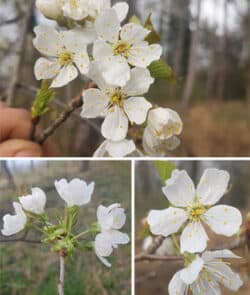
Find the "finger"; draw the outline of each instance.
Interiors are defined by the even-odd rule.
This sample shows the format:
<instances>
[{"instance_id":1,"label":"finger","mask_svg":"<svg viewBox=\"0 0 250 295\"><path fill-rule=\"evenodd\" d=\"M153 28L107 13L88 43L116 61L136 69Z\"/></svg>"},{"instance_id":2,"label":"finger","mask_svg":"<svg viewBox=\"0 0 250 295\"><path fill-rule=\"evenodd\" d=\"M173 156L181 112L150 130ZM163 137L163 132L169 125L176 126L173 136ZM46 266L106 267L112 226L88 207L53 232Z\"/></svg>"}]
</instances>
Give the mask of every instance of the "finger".
<instances>
[{"instance_id":1,"label":"finger","mask_svg":"<svg viewBox=\"0 0 250 295\"><path fill-rule=\"evenodd\" d=\"M43 154L41 146L32 142L24 140L16 139L12 139L10 140L4 141L4 142L0 144L0 156L3 157L39 157L43 156Z\"/></svg>"},{"instance_id":2,"label":"finger","mask_svg":"<svg viewBox=\"0 0 250 295\"><path fill-rule=\"evenodd\" d=\"M5 102L1 101L0 102L0 108L2 108L6 107L6 106Z\"/></svg>"},{"instance_id":3,"label":"finger","mask_svg":"<svg viewBox=\"0 0 250 295\"><path fill-rule=\"evenodd\" d=\"M0 142L11 138L22 139L28 139L29 133L30 133L31 123L31 116L29 112L21 109L4 108L0 108Z\"/></svg>"}]
</instances>

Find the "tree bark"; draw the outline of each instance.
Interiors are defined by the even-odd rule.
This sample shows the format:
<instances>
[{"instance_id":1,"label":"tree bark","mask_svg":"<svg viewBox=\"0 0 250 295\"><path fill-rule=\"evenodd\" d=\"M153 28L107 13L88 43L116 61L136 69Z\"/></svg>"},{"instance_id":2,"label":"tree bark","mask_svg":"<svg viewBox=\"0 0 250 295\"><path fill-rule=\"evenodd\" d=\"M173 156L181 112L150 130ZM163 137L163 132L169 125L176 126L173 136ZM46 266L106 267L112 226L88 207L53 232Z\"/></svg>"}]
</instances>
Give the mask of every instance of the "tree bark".
<instances>
[{"instance_id":1,"label":"tree bark","mask_svg":"<svg viewBox=\"0 0 250 295\"><path fill-rule=\"evenodd\" d=\"M188 71L183 93L182 102L183 107L187 107L189 105L194 85L196 73L196 58L197 48L199 44L199 31L200 21L201 7L202 0L197 0L197 12L196 16L194 20L195 28L192 33L191 43L190 50L188 66Z\"/></svg>"}]
</instances>

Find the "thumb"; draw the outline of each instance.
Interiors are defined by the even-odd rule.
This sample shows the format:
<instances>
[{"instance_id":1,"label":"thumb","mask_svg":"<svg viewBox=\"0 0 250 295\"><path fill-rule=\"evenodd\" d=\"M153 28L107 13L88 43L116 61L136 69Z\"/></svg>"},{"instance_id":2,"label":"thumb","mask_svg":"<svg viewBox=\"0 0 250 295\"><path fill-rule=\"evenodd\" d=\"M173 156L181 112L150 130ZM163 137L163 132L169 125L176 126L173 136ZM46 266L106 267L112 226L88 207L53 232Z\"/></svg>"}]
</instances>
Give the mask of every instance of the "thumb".
<instances>
[{"instance_id":1,"label":"thumb","mask_svg":"<svg viewBox=\"0 0 250 295\"><path fill-rule=\"evenodd\" d=\"M41 157L42 155L42 151L41 146L37 144L30 141L17 139L12 139L1 143L0 146L0 156L3 157Z\"/></svg>"}]
</instances>

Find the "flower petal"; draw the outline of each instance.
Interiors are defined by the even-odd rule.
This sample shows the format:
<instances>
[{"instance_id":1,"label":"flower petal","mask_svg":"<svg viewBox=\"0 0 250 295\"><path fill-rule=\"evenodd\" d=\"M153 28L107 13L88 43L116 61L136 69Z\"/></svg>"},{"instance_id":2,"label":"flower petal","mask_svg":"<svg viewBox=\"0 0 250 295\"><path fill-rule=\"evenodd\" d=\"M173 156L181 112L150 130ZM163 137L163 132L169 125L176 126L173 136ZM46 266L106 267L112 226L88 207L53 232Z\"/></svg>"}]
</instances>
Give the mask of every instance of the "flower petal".
<instances>
[{"instance_id":1,"label":"flower petal","mask_svg":"<svg viewBox=\"0 0 250 295\"><path fill-rule=\"evenodd\" d=\"M129 118L130 122L134 123L139 125L145 122L146 120L149 109L152 107L152 104L147 101L144 97L132 97L124 101L124 110L127 115Z\"/></svg>"},{"instance_id":2,"label":"flower petal","mask_svg":"<svg viewBox=\"0 0 250 295\"><path fill-rule=\"evenodd\" d=\"M184 229L181 235L180 240L181 249L181 253L188 252L192 253L201 252L206 248L208 237L201 223L199 222L190 222Z\"/></svg>"},{"instance_id":3,"label":"flower petal","mask_svg":"<svg viewBox=\"0 0 250 295\"><path fill-rule=\"evenodd\" d=\"M115 89L115 87L113 87L106 82L103 76L100 66L100 62L98 61L94 61L90 63L90 67L89 71L88 76L91 80L93 80L98 87L99 88L103 91L108 92L113 92L111 91Z\"/></svg>"},{"instance_id":4,"label":"flower petal","mask_svg":"<svg viewBox=\"0 0 250 295\"><path fill-rule=\"evenodd\" d=\"M229 173L227 171L215 169L206 169L203 174L197 187L197 195L201 203L205 205L212 205L218 202L221 198L226 192L227 190L230 177Z\"/></svg>"},{"instance_id":5,"label":"flower petal","mask_svg":"<svg viewBox=\"0 0 250 295\"><path fill-rule=\"evenodd\" d=\"M221 293L219 285L216 281L217 280L209 280L205 277L204 279L201 275L198 280L193 283L190 288L191 289L192 289L193 294L198 295L198 294L215 295L221 295Z\"/></svg>"},{"instance_id":6,"label":"flower petal","mask_svg":"<svg viewBox=\"0 0 250 295\"><path fill-rule=\"evenodd\" d=\"M97 255L107 257L111 255L113 251L113 249L111 241L110 236L103 233L101 233L96 236L94 244L95 251Z\"/></svg>"},{"instance_id":7,"label":"flower petal","mask_svg":"<svg viewBox=\"0 0 250 295\"><path fill-rule=\"evenodd\" d=\"M61 41L59 33L52 27L47 25L39 25L34 28L34 33L35 31L36 36L33 40L34 47L43 54L47 56L54 56L52 57L58 56L63 49L63 44Z\"/></svg>"},{"instance_id":8,"label":"flower petal","mask_svg":"<svg viewBox=\"0 0 250 295\"><path fill-rule=\"evenodd\" d=\"M126 138L127 133L128 129L128 120L124 112L120 107L116 106L109 110L107 115L103 123L101 128L103 136L108 139L115 141L120 141Z\"/></svg>"},{"instance_id":9,"label":"flower petal","mask_svg":"<svg viewBox=\"0 0 250 295\"><path fill-rule=\"evenodd\" d=\"M93 48L93 56L95 60L101 60L106 57L111 57L113 56L113 52L112 48L109 44L102 40L98 40L94 43Z\"/></svg>"},{"instance_id":10,"label":"flower petal","mask_svg":"<svg viewBox=\"0 0 250 295\"><path fill-rule=\"evenodd\" d=\"M121 30L121 40L127 41L130 44L134 44L138 42L143 41L150 32L149 30L142 27L141 25L133 23L129 23L125 25L124 25Z\"/></svg>"},{"instance_id":11,"label":"flower petal","mask_svg":"<svg viewBox=\"0 0 250 295\"><path fill-rule=\"evenodd\" d=\"M74 54L73 60L75 64L79 70L81 74L87 74L89 71L89 63L90 63L88 55L86 50L86 53L78 53Z\"/></svg>"},{"instance_id":12,"label":"flower petal","mask_svg":"<svg viewBox=\"0 0 250 295\"><path fill-rule=\"evenodd\" d=\"M70 82L74 80L78 75L78 74L77 70L75 66L71 64L64 66L59 72L59 73L53 81L51 85L52 88L57 88L62 87L66 85Z\"/></svg>"},{"instance_id":13,"label":"flower petal","mask_svg":"<svg viewBox=\"0 0 250 295\"><path fill-rule=\"evenodd\" d=\"M124 245L129 243L130 239L127 234L121 232L117 230L114 230L110 231L104 234L107 235L109 237L112 244L115 249L119 244L120 244Z\"/></svg>"},{"instance_id":14,"label":"flower petal","mask_svg":"<svg viewBox=\"0 0 250 295\"><path fill-rule=\"evenodd\" d=\"M113 141L108 141L106 147L106 149L111 157L124 157L131 154L132 153L137 149L133 140L129 140L125 139L126 140L118 141L119 142Z\"/></svg>"},{"instance_id":15,"label":"flower petal","mask_svg":"<svg viewBox=\"0 0 250 295\"><path fill-rule=\"evenodd\" d=\"M45 206L46 202L46 195L43 190L42 190L39 188L32 188L32 193L33 194L20 197L19 196L19 200L23 208L27 211L31 212L35 214L42 214L44 211Z\"/></svg>"},{"instance_id":16,"label":"flower petal","mask_svg":"<svg viewBox=\"0 0 250 295\"><path fill-rule=\"evenodd\" d=\"M182 209L170 207L164 210L151 210L147 218L147 221L150 227L151 232L156 235L162 235L166 237L173 233L177 232L187 219L187 213Z\"/></svg>"},{"instance_id":17,"label":"flower petal","mask_svg":"<svg viewBox=\"0 0 250 295\"><path fill-rule=\"evenodd\" d=\"M239 210L231 206L223 205L218 205L209 209L202 217L202 218L209 226L215 233L223 235L228 237L233 235L237 233L239 230L242 223L242 216Z\"/></svg>"},{"instance_id":18,"label":"flower petal","mask_svg":"<svg viewBox=\"0 0 250 295\"><path fill-rule=\"evenodd\" d=\"M180 277L185 283L189 285L193 283L198 277L203 267L204 263L202 259L197 255L196 257L189 266L180 271Z\"/></svg>"},{"instance_id":19,"label":"flower petal","mask_svg":"<svg viewBox=\"0 0 250 295\"><path fill-rule=\"evenodd\" d=\"M67 50L71 52L76 52L81 53L83 49L84 48L89 44L93 43L96 39L96 34L93 27L84 27L84 29L80 29L76 28L71 30L61 31L59 34L62 43L63 43Z\"/></svg>"},{"instance_id":20,"label":"flower petal","mask_svg":"<svg viewBox=\"0 0 250 295\"><path fill-rule=\"evenodd\" d=\"M205 265L205 270L210 274L212 278L216 280L227 288L234 291L238 291L238 290L243 284L243 283L239 275L231 270L231 268L225 263L220 261L216 261L214 262L210 262Z\"/></svg>"},{"instance_id":21,"label":"flower petal","mask_svg":"<svg viewBox=\"0 0 250 295\"><path fill-rule=\"evenodd\" d=\"M83 92L83 106L82 110L81 115L84 118L95 118L101 116L105 110L108 105L109 101L109 97L105 96L99 89L96 89L92 88L94 89L89 89Z\"/></svg>"},{"instance_id":22,"label":"flower petal","mask_svg":"<svg viewBox=\"0 0 250 295\"><path fill-rule=\"evenodd\" d=\"M185 207L192 204L193 201L195 197L195 188L192 180L189 176L185 170L179 171L181 170L175 170L172 174L171 178L166 181L166 186L161 189L169 201L171 203L176 206Z\"/></svg>"},{"instance_id":23,"label":"flower petal","mask_svg":"<svg viewBox=\"0 0 250 295\"><path fill-rule=\"evenodd\" d=\"M188 285L186 285L180 277L180 275L181 271L179 271L175 273L170 282L168 286L168 291L169 295L187 295L188 293Z\"/></svg>"},{"instance_id":24,"label":"flower petal","mask_svg":"<svg viewBox=\"0 0 250 295\"><path fill-rule=\"evenodd\" d=\"M225 250L209 251L207 251L202 254L202 259L206 262L210 262L208 261L224 258L229 258L240 259L241 257L236 255L231 251L227 249L223 249Z\"/></svg>"},{"instance_id":25,"label":"flower petal","mask_svg":"<svg viewBox=\"0 0 250 295\"><path fill-rule=\"evenodd\" d=\"M110 42L113 43L117 41L118 39L119 32L120 28L120 22L117 15L116 11L113 9L105 9L102 13L97 16L95 23L95 28L97 33L100 38Z\"/></svg>"},{"instance_id":26,"label":"flower petal","mask_svg":"<svg viewBox=\"0 0 250 295\"><path fill-rule=\"evenodd\" d=\"M119 21L122 22L125 20L128 14L129 9L129 5L125 2L119 2L112 6L112 8L116 11Z\"/></svg>"},{"instance_id":27,"label":"flower petal","mask_svg":"<svg viewBox=\"0 0 250 295\"><path fill-rule=\"evenodd\" d=\"M131 70L131 74L130 79L127 83L123 89L125 93L129 96L142 95L148 92L151 85L154 81L154 79L152 78L148 69L138 68L134 68Z\"/></svg>"},{"instance_id":28,"label":"flower petal","mask_svg":"<svg viewBox=\"0 0 250 295\"><path fill-rule=\"evenodd\" d=\"M128 62L133 66L145 68L149 66L153 61L159 60L162 53L162 48L161 46L157 44L150 45L144 44L146 45L135 45L130 49L129 53Z\"/></svg>"},{"instance_id":29,"label":"flower petal","mask_svg":"<svg viewBox=\"0 0 250 295\"><path fill-rule=\"evenodd\" d=\"M130 68L125 58L121 56L113 56L111 57L107 57L100 61L98 66L107 84L122 87L124 87L130 78Z\"/></svg>"},{"instance_id":30,"label":"flower petal","mask_svg":"<svg viewBox=\"0 0 250 295\"><path fill-rule=\"evenodd\" d=\"M51 61L45 58L39 58L36 62L34 68L34 70L35 76L37 80L42 80L51 79L55 77L59 72L61 67L56 61Z\"/></svg>"},{"instance_id":31,"label":"flower petal","mask_svg":"<svg viewBox=\"0 0 250 295\"><path fill-rule=\"evenodd\" d=\"M21 231L25 228L25 223L26 225L27 218L20 204L14 201L13 206L15 210L15 215L13 215L7 214L3 216L3 228L1 231L1 233L5 236L10 236L15 234Z\"/></svg>"},{"instance_id":32,"label":"flower petal","mask_svg":"<svg viewBox=\"0 0 250 295\"><path fill-rule=\"evenodd\" d=\"M58 181L56 179L55 184L55 186L58 193L63 200L67 203L68 207L75 206L73 205L79 206L84 205L90 202L92 194L93 194L95 184L93 182L88 185L85 181L75 178L76 179L72 179L69 183L66 179L62 179Z\"/></svg>"}]
</instances>

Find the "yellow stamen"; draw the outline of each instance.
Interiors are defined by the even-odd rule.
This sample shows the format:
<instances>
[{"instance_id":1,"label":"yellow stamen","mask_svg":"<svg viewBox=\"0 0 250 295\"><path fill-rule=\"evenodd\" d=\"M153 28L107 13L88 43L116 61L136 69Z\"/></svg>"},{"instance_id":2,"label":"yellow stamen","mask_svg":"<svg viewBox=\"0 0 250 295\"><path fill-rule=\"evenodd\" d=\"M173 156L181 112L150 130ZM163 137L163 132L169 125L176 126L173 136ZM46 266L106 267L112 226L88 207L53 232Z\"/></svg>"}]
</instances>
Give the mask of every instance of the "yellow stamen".
<instances>
[{"instance_id":1,"label":"yellow stamen","mask_svg":"<svg viewBox=\"0 0 250 295\"><path fill-rule=\"evenodd\" d=\"M127 58L128 58L129 54L129 49L130 51L131 46L128 42L120 40L120 41L117 42L113 47L113 51L115 55L121 55Z\"/></svg>"},{"instance_id":2,"label":"yellow stamen","mask_svg":"<svg viewBox=\"0 0 250 295\"><path fill-rule=\"evenodd\" d=\"M66 65L72 63L73 57L72 59L72 54L70 52L64 51L66 52L62 52L59 56L59 61L58 61L60 65Z\"/></svg>"}]
</instances>

